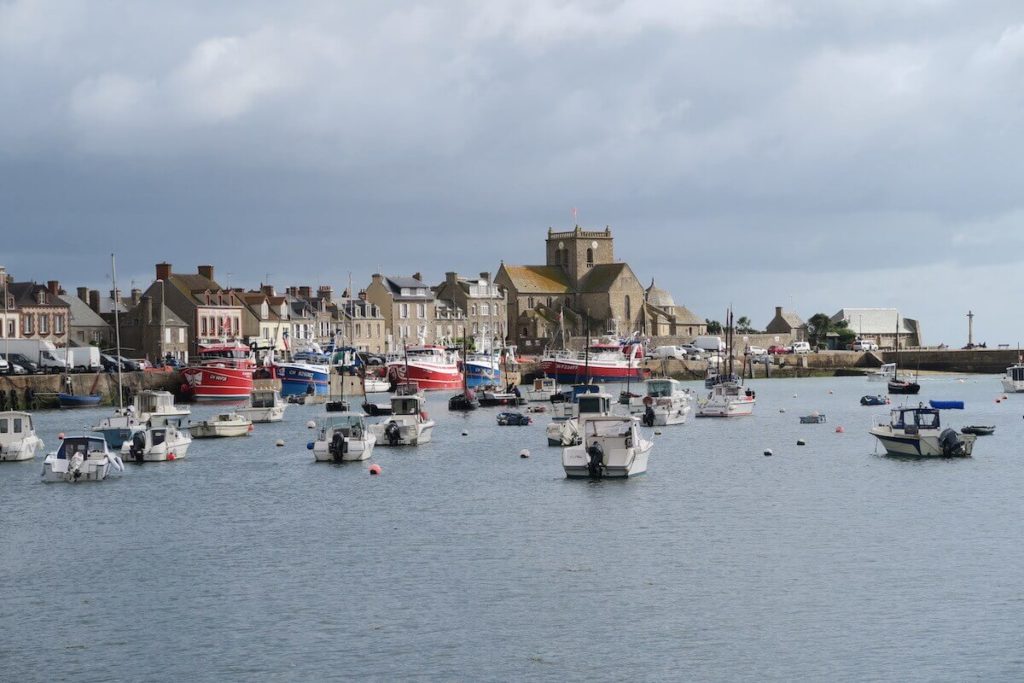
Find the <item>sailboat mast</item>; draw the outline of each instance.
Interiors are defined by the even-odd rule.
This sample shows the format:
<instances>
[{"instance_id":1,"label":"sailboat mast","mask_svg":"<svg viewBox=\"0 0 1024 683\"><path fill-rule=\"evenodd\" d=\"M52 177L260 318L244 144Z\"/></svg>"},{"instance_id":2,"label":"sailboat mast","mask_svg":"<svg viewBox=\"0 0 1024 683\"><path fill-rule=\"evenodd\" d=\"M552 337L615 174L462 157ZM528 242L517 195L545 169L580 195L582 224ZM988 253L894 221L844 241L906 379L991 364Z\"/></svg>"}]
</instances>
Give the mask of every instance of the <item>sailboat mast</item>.
<instances>
[{"instance_id":1,"label":"sailboat mast","mask_svg":"<svg viewBox=\"0 0 1024 683\"><path fill-rule=\"evenodd\" d=\"M112 281L115 297L114 304L115 334L115 338L117 353L117 364L118 402L119 410L123 412L122 364L121 356L118 302L116 279L116 269L115 256L112 252L111 256L112 270ZM164 305L163 298L161 298L161 306ZM161 316L163 315L161 310Z\"/></svg>"},{"instance_id":2,"label":"sailboat mast","mask_svg":"<svg viewBox=\"0 0 1024 683\"><path fill-rule=\"evenodd\" d=\"M586 327L586 336L585 359L585 363L584 384L590 384L589 367L589 359L590 337L590 321L589 314L588 312Z\"/></svg>"}]
</instances>

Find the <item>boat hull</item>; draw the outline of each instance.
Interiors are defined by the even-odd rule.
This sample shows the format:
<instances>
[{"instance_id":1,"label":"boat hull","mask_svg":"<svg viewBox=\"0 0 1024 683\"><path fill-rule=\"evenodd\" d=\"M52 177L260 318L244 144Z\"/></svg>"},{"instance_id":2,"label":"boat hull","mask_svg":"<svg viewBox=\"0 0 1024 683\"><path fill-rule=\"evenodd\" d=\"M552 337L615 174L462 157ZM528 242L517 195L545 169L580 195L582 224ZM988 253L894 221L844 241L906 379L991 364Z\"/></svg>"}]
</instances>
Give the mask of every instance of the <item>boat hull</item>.
<instances>
[{"instance_id":1,"label":"boat hull","mask_svg":"<svg viewBox=\"0 0 1024 683\"><path fill-rule=\"evenodd\" d=\"M99 395L77 395L58 393L58 401L61 408L73 408L92 407L98 405L102 397Z\"/></svg>"},{"instance_id":2,"label":"boat hull","mask_svg":"<svg viewBox=\"0 0 1024 683\"><path fill-rule=\"evenodd\" d=\"M4 446L0 447L0 461L24 461L34 459L36 453L43 445L42 440L33 435L28 436Z\"/></svg>"},{"instance_id":3,"label":"boat hull","mask_svg":"<svg viewBox=\"0 0 1024 683\"><path fill-rule=\"evenodd\" d=\"M362 461L368 459L372 456L373 449L375 445L375 439L346 439L346 449L340 458L340 462L347 462ZM313 448L314 458L315 462L336 462L335 458L329 451L329 441L316 441Z\"/></svg>"},{"instance_id":4,"label":"boat hull","mask_svg":"<svg viewBox=\"0 0 1024 683\"><path fill-rule=\"evenodd\" d=\"M429 365L409 362L408 368L404 362L399 362L388 365L388 378L392 389L405 382L415 382L421 390L427 391L448 390L458 390L462 388L463 382L463 376L456 365Z\"/></svg>"},{"instance_id":5,"label":"boat hull","mask_svg":"<svg viewBox=\"0 0 1024 683\"><path fill-rule=\"evenodd\" d=\"M137 463L144 462L163 462L179 460L186 457L191 441L181 441L181 442L170 444L162 444L146 450L140 457L137 456L133 457L122 449L122 458L129 459Z\"/></svg>"},{"instance_id":6,"label":"boat hull","mask_svg":"<svg viewBox=\"0 0 1024 683\"><path fill-rule=\"evenodd\" d=\"M202 401L235 400L249 398L253 388L253 370L249 368L234 368L199 366L191 366L182 370L182 374L188 385L195 400Z\"/></svg>"},{"instance_id":7,"label":"boat hull","mask_svg":"<svg viewBox=\"0 0 1024 683\"><path fill-rule=\"evenodd\" d=\"M475 388L488 385L501 385L501 372L496 360L493 364L487 361L473 361L471 360L464 363L464 370L466 377L466 384L468 388Z\"/></svg>"},{"instance_id":8,"label":"boat hull","mask_svg":"<svg viewBox=\"0 0 1024 683\"><path fill-rule=\"evenodd\" d=\"M423 423L411 424L399 424L398 438L393 442L389 437L386 430L388 422L379 423L371 426L370 428L376 440L376 446L415 446L431 442L434 421L429 420Z\"/></svg>"},{"instance_id":9,"label":"boat hull","mask_svg":"<svg viewBox=\"0 0 1024 683\"><path fill-rule=\"evenodd\" d=\"M265 408L236 408L235 412L247 418L254 423L270 423L282 421L288 404L284 404Z\"/></svg>"},{"instance_id":10,"label":"boat hull","mask_svg":"<svg viewBox=\"0 0 1024 683\"><path fill-rule=\"evenodd\" d=\"M281 381L281 388L280 393L282 397L301 395L329 395L329 370L327 366L318 366L302 364L274 364L274 375ZM313 391L309 392L312 386Z\"/></svg>"},{"instance_id":11,"label":"boat hull","mask_svg":"<svg viewBox=\"0 0 1024 683\"><path fill-rule=\"evenodd\" d=\"M1024 392L1024 382L1016 381L1008 377L1002 377L1001 381L1004 392L1011 393L1020 393Z\"/></svg>"},{"instance_id":12,"label":"boat hull","mask_svg":"<svg viewBox=\"0 0 1024 683\"><path fill-rule=\"evenodd\" d=\"M47 483L65 482L74 483L97 481L101 481L107 477L111 467L110 460L106 458L100 459L88 458L76 469L69 467L67 460L59 460L48 456L43 465L42 480Z\"/></svg>"},{"instance_id":13,"label":"boat hull","mask_svg":"<svg viewBox=\"0 0 1024 683\"><path fill-rule=\"evenodd\" d=\"M964 447L962 453L952 454L947 454L941 446L939 437L935 435L922 435L902 434L885 427L875 427L869 432L878 439L888 455L910 457L971 457L976 436L971 434L960 434L959 438L962 442Z\"/></svg>"},{"instance_id":14,"label":"boat hull","mask_svg":"<svg viewBox=\"0 0 1024 683\"><path fill-rule=\"evenodd\" d=\"M643 474L647 471L650 452L653 446L652 442L642 440L638 446L630 450L626 457L605 462L602 468L600 477L593 477L588 466L590 460L583 445L567 448L563 452L563 468L567 478L624 478L635 477Z\"/></svg>"},{"instance_id":15,"label":"boat hull","mask_svg":"<svg viewBox=\"0 0 1024 683\"><path fill-rule=\"evenodd\" d=\"M247 436L250 432L251 424L239 425L227 425L198 423L190 426L190 433L193 438L215 438L238 437Z\"/></svg>"},{"instance_id":16,"label":"boat hull","mask_svg":"<svg viewBox=\"0 0 1024 683\"><path fill-rule=\"evenodd\" d=\"M700 407L697 413L697 417L739 417L751 415L755 404L757 400L730 400L722 402L710 402Z\"/></svg>"},{"instance_id":17,"label":"boat hull","mask_svg":"<svg viewBox=\"0 0 1024 683\"><path fill-rule=\"evenodd\" d=\"M628 380L643 380L643 370L638 367L630 367L628 363L618 364L612 364L605 362L591 362L588 366L585 362L566 359L545 359L541 365L541 370L546 376L554 378L558 383L573 383L588 377L592 382L624 382Z\"/></svg>"}]
</instances>

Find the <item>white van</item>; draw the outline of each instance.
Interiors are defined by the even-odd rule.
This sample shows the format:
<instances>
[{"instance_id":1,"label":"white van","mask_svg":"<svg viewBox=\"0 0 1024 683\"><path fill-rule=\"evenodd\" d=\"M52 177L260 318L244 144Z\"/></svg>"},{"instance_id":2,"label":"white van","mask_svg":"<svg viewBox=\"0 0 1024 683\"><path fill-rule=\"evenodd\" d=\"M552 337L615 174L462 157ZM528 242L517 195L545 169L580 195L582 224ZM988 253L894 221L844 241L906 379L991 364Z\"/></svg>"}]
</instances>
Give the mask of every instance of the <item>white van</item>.
<instances>
[{"instance_id":1,"label":"white van","mask_svg":"<svg viewBox=\"0 0 1024 683\"><path fill-rule=\"evenodd\" d=\"M694 346L705 351L714 352L724 352L726 349L726 344L719 336L697 336L693 342Z\"/></svg>"},{"instance_id":2,"label":"white van","mask_svg":"<svg viewBox=\"0 0 1024 683\"><path fill-rule=\"evenodd\" d=\"M805 341L796 341L791 344L789 348L789 352L795 354L806 354L811 352L811 348L809 343Z\"/></svg>"}]
</instances>

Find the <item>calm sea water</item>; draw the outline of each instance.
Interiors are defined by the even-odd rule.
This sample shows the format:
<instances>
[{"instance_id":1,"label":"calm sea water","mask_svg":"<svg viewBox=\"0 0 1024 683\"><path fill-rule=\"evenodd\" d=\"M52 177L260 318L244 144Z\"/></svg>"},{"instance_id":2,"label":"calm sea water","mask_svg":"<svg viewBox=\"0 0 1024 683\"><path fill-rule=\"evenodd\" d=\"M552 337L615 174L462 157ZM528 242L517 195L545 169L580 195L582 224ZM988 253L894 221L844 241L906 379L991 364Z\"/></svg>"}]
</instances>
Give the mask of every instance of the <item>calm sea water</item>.
<instances>
[{"instance_id":1,"label":"calm sea water","mask_svg":"<svg viewBox=\"0 0 1024 683\"><path fill-rule=\"evenodd\" d=\"M323 408L291 406L283 424L259 426L250 438L195 441L185 461L137 466L98 485L39 484L40 461L0 465L0 679L15 681L403 680L1021 680L1024 676L1024 452L1024 394L1000 403L998 378L924 379L921 398L965 399L968 410L947 415L948 423L998 424L996 435L979 439L973 459L914 462L881 457L866 430L872 416L886 411L857 405L858 397L882 387L859 378L754 381L759 401L753 418L698 421L661 430L647 476L627 481L566 481L557 450L544 446L544 415L528 428L496 428L493 408L465 416L446 412L446 395L430 395L429 408L438 421L434 443L414 449L375 449L382 476L368 476L368 463L312 464L305 423ZM37 413L39 433L52 448L58 432L75 433L107 411ZM799 414L826 412L827 425L799 425ZM214 412L199 405L194 419Z\"/></svg>"}]
</instances>

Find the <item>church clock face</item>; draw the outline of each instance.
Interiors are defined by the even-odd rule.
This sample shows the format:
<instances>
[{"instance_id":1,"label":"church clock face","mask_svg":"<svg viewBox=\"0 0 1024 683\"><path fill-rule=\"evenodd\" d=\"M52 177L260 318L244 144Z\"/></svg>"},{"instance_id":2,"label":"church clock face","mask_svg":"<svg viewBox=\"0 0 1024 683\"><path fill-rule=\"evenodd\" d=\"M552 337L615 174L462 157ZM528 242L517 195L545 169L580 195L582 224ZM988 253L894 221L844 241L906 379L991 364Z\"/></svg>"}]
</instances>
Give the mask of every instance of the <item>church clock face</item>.
<instances>
[{"instance_id":1,"label":"church clock face","mask_svg":"<svg viewBox=\"0 0 1024 683\"><path fill-rule=\"evenodd\" d=\"M595 251L598 247L598 243L596 241L592 241L591 244L591 248L595 249Z\"/></svg>"},{"instance_id":2,"label":"church clock face","mask_svg":"<svg viewBox=\"0 0 1024 683\"><path fill-rule=\"evenodd\" d=\"M560 241L558 244L558 249L563 249L564 247L564 242Z\"/></svg>"}]
</instances>

